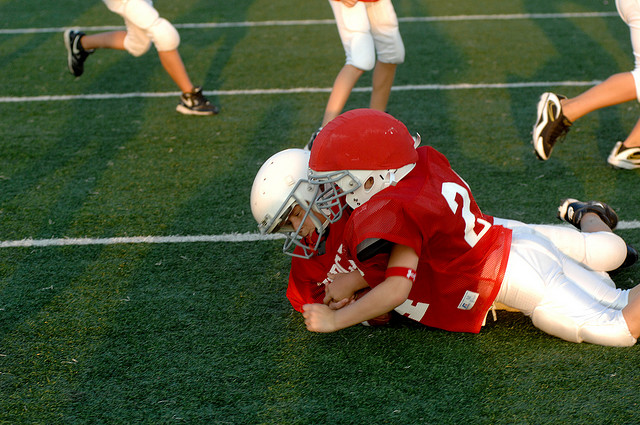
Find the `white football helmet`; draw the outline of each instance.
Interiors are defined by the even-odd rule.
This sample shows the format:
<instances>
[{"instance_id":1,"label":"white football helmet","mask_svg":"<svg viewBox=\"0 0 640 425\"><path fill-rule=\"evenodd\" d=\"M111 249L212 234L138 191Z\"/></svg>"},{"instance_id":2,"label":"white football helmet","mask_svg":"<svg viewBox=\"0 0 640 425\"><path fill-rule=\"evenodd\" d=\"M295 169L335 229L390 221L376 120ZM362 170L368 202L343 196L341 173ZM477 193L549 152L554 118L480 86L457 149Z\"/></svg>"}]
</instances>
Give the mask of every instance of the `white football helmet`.
<instances>
[{"instance_id":1,"label":"white football helmet","mask_svg":"<svg viewBox=\"0 0 640 425\"><path fill-rule=\"evenodd\" d=\"M312 211L312 206L319 190L318 186L310 184L307 179L308 165L310 152L302 149L288 149L275 154L264 163L258 172L253 183L250 200L252 213L258 224L259 231L263 234L274 233L284 233L286 240L282 250L287 254L307 258L312 256L320 242L322 234L329 222L320 220ZM313 221L319 237L312 243L305 243L299 235L299 229L294 229L287 220L295 205L300 205L305 212L302 222L308 217ZM294 254L293 249L298 245L304 250L302 255Z\"/></svg>"}]
</instances>

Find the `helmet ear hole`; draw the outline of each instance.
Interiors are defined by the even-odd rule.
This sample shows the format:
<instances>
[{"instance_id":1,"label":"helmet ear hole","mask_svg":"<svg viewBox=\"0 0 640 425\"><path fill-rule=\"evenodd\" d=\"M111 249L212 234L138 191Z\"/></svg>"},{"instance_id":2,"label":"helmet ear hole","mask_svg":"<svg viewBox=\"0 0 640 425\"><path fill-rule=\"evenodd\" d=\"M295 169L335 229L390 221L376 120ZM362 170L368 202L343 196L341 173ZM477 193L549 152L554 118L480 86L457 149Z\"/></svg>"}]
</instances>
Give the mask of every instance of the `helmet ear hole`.
<instances>
[{"instance_id":1,"label":"helmet ear hole","mask_svg":"<svg viewBox=\"0 0 640 425\"><path fill-rule=\"evenodd\" d=\"M374 185L375 180L373 176L369 176L369 178L364 182L363 187L367 193Z\"/></svg>"}]
</instances>

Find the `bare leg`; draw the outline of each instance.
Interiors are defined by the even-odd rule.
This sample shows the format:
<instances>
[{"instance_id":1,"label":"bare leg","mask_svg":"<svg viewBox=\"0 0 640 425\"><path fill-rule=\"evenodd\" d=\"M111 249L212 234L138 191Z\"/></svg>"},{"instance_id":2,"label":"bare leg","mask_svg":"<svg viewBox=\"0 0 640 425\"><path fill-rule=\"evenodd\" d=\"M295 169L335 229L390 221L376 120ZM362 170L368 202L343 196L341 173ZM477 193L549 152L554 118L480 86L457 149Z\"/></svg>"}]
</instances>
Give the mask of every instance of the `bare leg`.
<instances>
[{"instance_id":1,"label":"bare leg","mask_svg":"<svg viewBox=\"0 0 640 425\"><path fill-rule=\"evenodd\" d=\"M562 100L562 104L563 114L572 122L593 111L606 107L637 99L635 80L631 73L627 72L613 75L603 82L593 87L575 98ZM623 143L626 148L636 147L640 147L640 122L639 120Z\"/></svg>"},{"instance_id":2,"label":"bare leg","mask_svg":"<svg viewBox=\"0 0 640 425\"><path fill-rule=\"evenodd\" d=\"M572 122L595 110L633 100L637 97L634 78L631 73L627 72L613 75L603 82L593 87L576 97L562 101L562 106L563 114Z\"/></svg>"},{"instance_id":3,"label":"bare leg","mask_svg":"<svg viewBox=\"0 0 640 425\"><path fill-rule=\"evenodd\" d=\"M623 144L624 146L628 148L635 147L640 147L640 119L635 125L631 132L625 140Z\"/></svg>"},{"instance_id":4,"label":"bare leg","mask_svg":"<svg viewBox=\"0 0 640 425\"><path fill-rule=\"evenodd\" d=\"M585 233L602 232L612 232L608 225L595 213L588 212L583 215L580 222L580 227L581 231Z\"/></svg>"},{"instance_id":5,"label":"bare leg","mask_svg":"<svg viewBox=\"0 0 640 425\"><path fill-rule=\"evenodd\" d=\"M625 308L623 308L622 313L631 334L636 338L640 338L640 297L637 295L640 290L639 285L631 289L629 293L629 302Z\"/></svg>"},{"instance_id":6,"label":"bare leg","mask_svg":"<svg viewBox=\"0 0 640 425\"><path fill-rule=\"evenodd\" d=\"M362 74L363 74L363 71L351 65L345 65L341 70L335 80L325 111L322 123L323 127L330 121L341 113L353 88Z\"/></svg>"},{"instance_id":7,"label":"bare leg","mask_svg":"<svg viewBox=\"0 0 640 425\"><path fill-rule=\"evenodd\" d=\"M166 71L183 93L188 93L193 91L194 87L188 75L183 62L177 50L175 48L174 50L158 52L158 55L163 66Z\"/></svg>"},{"instance_id":8,"label":"bare leg","mask_svg":"<svg viewBox=\"0 0 640 425\"><path fill-rule=\"evenodd\" d=\"M385 63L378 61L376 64L373 74L372 81L372 93L370 103L370 108L381 111L385 111L387 106L388 101L393 83L397 66L396 64Z\"/></svg>"},{"instance_id":9,"label":"bare leg","mask_svg":"<svg viewBox=\"0 0 640 425\"><path fill-rule=\"evenodd\" d=\"M81 43L85 50L90 50L98 48L105 48L119 50L124 50L124 40L126 36L126 31L117 31L113 32L106 32L82 36Z\"/></svg>"},{"instance_id":10,"label":"bare leg","mask_svg":"<svg viewBox=\"0 0 640 425\"><path fill-rule=\"evenodd\" d=\"M192 92L194 88L188 75L183 62L177 50L176 49L169 51L157 52L162 65L166 71L183 93ZM89 50L99 48L106 48L120 50L124 50L124 40L126 36L126 31L116 31L114 32L108 32L89 35L85 35L81 40L82 45L85 50Z\"/></svg>"}]
</instances>

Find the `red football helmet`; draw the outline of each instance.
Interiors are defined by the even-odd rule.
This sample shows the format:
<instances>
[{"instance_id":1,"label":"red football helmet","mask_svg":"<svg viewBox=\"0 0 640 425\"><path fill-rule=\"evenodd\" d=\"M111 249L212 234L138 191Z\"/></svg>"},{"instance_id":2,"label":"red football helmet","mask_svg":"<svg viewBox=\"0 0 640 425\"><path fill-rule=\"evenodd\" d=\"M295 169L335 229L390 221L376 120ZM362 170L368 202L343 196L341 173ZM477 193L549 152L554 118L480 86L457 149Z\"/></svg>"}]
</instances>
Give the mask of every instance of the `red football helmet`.
<instances>
[{"instance_id":1,"label":"red football helmet","mask_svg":"<svg viewBox=\"0 0 640 425\"><path fill-rule=\"evenodd\" d=\"M386 113L369 109L356 109L340 115L325 126L314 140L309 163L309 181L313 184L328 184L329 189L322 193L316 200L318 208L335 210L340 205L339 198L344 196L347 204L353 208L357 208L377 193L389 186L393 186L413 169L418 159L416 148L420 142L419 134L414 138L403 123ZM336 214L334 221L340 216Z\"/></svg>"}]
</instances>

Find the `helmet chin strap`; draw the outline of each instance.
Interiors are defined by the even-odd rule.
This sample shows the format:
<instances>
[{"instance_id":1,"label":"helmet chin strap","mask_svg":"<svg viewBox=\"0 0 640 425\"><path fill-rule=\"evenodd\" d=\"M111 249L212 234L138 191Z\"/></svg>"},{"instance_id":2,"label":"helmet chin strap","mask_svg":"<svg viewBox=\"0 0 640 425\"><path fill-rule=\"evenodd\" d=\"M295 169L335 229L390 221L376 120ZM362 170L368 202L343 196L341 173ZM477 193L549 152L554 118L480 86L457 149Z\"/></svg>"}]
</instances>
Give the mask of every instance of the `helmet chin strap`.
<instances>
[{"instance_id":1,"label":"helmet chin strap","mask_svg":"<svg viewBox=\"0 0 640 425\"><path fill-rule=\"evenodd\" d=\"M395 186L399 180L397 179L396 178L396 174L394 170L390 170L388 175L389 179L388 178L387 186Z\"/></svg>"},{"instance_id":2,"label":"helmet chin strap","mask_svg":"<svg viewBox=\"0 0 640 425\"><path fill-rule=\"evenodd\" d=\"M313 206L309 214L309 217L315 226L318 233L318 234L322 235L322 234L329 224L329 220L324 220L324 222L320 220L314 212L317 209ZM321 214L326 217L323 213L319 213Z\"/></svg>"}]
</instances>

